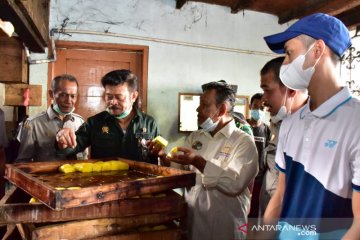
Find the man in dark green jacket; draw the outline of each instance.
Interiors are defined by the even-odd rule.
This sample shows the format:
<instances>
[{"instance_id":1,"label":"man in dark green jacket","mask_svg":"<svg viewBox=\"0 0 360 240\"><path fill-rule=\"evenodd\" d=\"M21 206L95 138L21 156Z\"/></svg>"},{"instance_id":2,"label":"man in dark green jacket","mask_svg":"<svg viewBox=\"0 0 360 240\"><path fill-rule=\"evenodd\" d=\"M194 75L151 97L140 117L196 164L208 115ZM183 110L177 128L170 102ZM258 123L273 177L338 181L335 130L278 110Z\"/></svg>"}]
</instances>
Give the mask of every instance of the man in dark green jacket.
<instances>
[{"instance_id":1,"label":"man in dark green jacket","mask_svg":"<svg viewBox=\"0 0 360 240\"><path fill-rule=\"evenodd\" d=\"M133 160L147 162L157 164L157 154L151 154L146 147L146 141L154 138L159 135L159 130L156 121L150 116L140 111L136 106L138 95L137 77L128 70L116 70L106 74L101 81L105 90L104 97L107 106L106 110L91 117L75 132L70 129L63 129L58 132L56 138L59 149L58 154L65 157L75 152L83 151L87 147L91 146L91 158L121 157Z\"/></svg>"}]
</instances>

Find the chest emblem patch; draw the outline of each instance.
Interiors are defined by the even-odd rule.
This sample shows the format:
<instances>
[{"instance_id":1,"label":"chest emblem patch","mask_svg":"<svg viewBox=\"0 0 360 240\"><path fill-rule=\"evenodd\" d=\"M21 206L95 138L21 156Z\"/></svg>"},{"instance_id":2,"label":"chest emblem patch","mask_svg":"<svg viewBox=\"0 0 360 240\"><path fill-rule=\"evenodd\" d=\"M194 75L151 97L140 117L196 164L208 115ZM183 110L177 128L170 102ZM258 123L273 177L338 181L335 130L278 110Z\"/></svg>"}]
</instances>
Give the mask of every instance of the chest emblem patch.
<instances>
[{"instance_id":1,"label":"chest emblem patch","mask_svg":"<svg viewBox=\"0 0 360 240\"><path fill-rule=\"evenodd\" d=\"M102 133L107 134L109 133L109 127L107 126L103 126L102 129Z\"/></svg>"},{"instance_id":2,"label":"chest emblem patch","mask_svg":"<svg viewBox=\"0 0 360 240\"><path fill-rule=\"evenodd\" d=\"M202 150L201 149L203 145L200 141L197 141L192 144L192 149L198 150Z\"/></svg>"},{"instance_id":3,"label":"chest emblem patch","mask_svg":"<svg viewBox=\"0 0 360 240\"><path fill-rule=\"evenodd\" d=\"M230 156L230 152L231 148L226 146L224 147L223 147L219 153L219 155L226 158Z\"/></svg>"}]
</instances>

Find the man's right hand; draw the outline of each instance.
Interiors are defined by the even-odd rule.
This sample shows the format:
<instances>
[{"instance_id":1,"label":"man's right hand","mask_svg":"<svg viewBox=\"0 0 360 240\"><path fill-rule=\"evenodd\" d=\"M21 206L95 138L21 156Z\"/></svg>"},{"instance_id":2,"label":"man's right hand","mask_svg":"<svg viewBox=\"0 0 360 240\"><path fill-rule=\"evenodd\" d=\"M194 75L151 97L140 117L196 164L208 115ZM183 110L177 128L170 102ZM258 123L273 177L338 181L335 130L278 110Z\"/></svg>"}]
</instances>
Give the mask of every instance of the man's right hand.
<instances>
[{"instance_id":1,"label":"man's right hand","mask_svg":"<svg viewBox=\"0 0 360 240\"><path fill-rule=\"evenodd\" d=\"M64 149L69 147L74 148L77 146L76 137L74 130L69 128L62 128L56 135L56 139L59 149Z\"/></svg>"}]
</instances>

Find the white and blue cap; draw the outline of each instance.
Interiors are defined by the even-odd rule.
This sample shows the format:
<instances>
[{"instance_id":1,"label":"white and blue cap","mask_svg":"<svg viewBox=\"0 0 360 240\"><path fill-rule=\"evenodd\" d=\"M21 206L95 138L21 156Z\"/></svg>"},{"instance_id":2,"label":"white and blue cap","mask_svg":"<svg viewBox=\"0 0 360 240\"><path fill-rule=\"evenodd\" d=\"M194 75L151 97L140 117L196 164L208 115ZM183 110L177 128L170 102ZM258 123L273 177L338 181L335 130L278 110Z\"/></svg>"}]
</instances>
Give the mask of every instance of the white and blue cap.
<instances>
[{"instance_id":1,"label":"white and blue cap","mask_svg":"<svg viewBox=\"0 0 360 240\"><path fill-rule=\"evenodd\" d=\"M340 20L332 16L325 14L321 13L317 13L305 17L299 20L292 25L287 29L284 32L264 37L265 40L270 49L276 53L284 53L284 45L287 41L296 37L302 34L307 35L315 39L322 39L329 48L336 54L341 57L344 53L351 45L351 40L348 29L346 27Z\"/></svg>"}]
</instances>

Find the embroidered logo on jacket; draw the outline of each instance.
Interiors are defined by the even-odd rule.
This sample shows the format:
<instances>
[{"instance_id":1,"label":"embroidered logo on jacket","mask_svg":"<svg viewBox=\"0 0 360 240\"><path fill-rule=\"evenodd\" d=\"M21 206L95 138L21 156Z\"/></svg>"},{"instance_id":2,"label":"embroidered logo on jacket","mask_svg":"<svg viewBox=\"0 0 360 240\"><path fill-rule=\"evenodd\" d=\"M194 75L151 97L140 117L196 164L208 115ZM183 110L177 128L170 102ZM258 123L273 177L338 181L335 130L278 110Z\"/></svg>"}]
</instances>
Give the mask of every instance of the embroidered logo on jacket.
<instances>
[{"instance_id":1,"label":"embroidered logo on jacket","mask_svg":"<svg viewBox=\"0 0 360 240\"><path fill-rule=\"evenodd\" d=\"M109 127L107 126L103 126L102 129L102 133L107 134L109 133Z\"/></svg>"}]
</instances>

